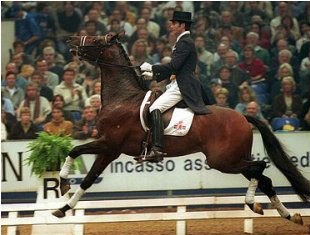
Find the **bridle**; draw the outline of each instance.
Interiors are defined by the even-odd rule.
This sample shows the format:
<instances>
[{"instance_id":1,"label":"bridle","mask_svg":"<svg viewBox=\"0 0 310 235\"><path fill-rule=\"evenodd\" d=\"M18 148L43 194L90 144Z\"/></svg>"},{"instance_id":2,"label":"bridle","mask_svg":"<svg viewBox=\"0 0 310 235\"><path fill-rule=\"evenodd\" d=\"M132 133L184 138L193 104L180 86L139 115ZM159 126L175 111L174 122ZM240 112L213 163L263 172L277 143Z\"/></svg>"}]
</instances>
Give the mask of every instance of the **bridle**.
<instances>
[{"instance_id":1,"label":"bridle","mask_svg":"<svg viewBox=\"0 0 310 235\"><path fill-rule=\"evenodd\" d=\"M107 40L109 35L107 33L104 37L105 44L99 43L99 41L95 39L94 38L94 43L98 45L85 45L86 40L87 36L82 36L80 40L80 46L69 44L71 48L74 48L77 53L77 54L82 61L84 57L85 59L83 60L88 60L88 61L97 65L101 65L111 67L127 68L136 69L140 67L141 66L127 65L126 65L111 63L104 62L100 57L103 51L107 48L111 46L116 43L120 46L121 46L119 41L117 39L112 42ZM98 52L93 56L88 55L89 50L95 50Z\"/></svg>"}]
</instances>

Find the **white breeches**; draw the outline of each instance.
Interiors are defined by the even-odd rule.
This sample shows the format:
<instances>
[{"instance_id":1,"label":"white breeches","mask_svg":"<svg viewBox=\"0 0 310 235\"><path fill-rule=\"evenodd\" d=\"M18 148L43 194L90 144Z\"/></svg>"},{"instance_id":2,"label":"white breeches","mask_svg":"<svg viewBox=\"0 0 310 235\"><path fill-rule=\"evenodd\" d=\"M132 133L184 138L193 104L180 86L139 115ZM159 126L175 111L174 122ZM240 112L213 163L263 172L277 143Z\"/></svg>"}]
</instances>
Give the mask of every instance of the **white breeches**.
<instances>
[{"instance_id":1,"label":"white breeches","mask_svg":"<svg viewBox=\"0 0 310 235\"><path fill-rule=\"evenodd\" d=\"M168 83L167 88L165 92L151 105L149 109L150 111L151 112L157 109L159 109L161 113L162 113L169 109L175 105L183 99L176 80L173 80L169 85Z\"/></svg>"}]
</instances>

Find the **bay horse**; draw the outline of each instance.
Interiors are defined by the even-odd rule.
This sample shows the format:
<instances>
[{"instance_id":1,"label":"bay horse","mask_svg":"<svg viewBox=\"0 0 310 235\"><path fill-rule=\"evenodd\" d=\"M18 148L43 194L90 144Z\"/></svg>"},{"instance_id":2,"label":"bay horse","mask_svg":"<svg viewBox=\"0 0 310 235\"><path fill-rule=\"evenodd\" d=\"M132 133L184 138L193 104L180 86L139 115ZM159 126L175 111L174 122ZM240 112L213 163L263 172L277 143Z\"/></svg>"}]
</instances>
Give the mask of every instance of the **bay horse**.
<instances>
[{"instance_id":1,"label":"bay horse","mask_svg":"<svg viewBox=\"0 0 310 235\"><path fill-rule=\"evenodd\" d=\"M53 212L55 216L60 218L65 216L65 212L73 208L85 192L108 165L123 153L130 156L139 156L141 149L141 144L144 140L146 134L140 123L139 109L146 92L141 87L140 67L132 65L127 54L119 40L119 35L108 34L104 36L71 36L68 42L73 53L81 59L100 66L101 72L102 88L101 93L102 109L98 115L97 124L99 138L87 144L74 147L70 152L60 172L60 189L63 196L70 188L68 177L69 171L74 159L83 154L94 154L98 155L91 168L78 189L63 207ZM247 178L250 182L246 193L245 202L254 213L264 214L261 204L254 201L255 191L257 187L270 198L273 207L277 209L280 216L298 224L303 224L301 215L297 213L292 216L279 200L273 187L271 179L263 174L267 164L263 161L252 161L251 154L253 136L252 125L259 129L267 153L275 165L287 179L296 193L305 202L309 202L310 196L310 181L303 176L291 162L288 155L276 137L266 124L255 118L243 115L231 109L214 106L208 106L212 114L194 116L192 125L187 135L183 137L164 136L164 152L167 153L166 157L175 157L200 152L204 154L209 166L224 173L241 174ZM163 114L163 116L171 114L171 110Z\"/></svg>"}]
</instances>

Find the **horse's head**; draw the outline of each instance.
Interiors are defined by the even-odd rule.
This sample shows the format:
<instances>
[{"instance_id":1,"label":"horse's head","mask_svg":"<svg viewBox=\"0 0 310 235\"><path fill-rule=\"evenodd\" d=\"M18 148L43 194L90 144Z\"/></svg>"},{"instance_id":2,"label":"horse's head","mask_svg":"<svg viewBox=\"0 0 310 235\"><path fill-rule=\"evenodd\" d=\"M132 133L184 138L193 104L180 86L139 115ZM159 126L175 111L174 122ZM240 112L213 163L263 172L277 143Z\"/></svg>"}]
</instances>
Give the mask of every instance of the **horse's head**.
<instances>
[{"instance_id":1,"label":"horse's head","mask_svg":"<svg viewBox=\"0 0 310 235\"><path fill-rule=\"evenodd\" d=\"M120 34L107 34L103 36L71 36L67 42L70 48L70 52L75 56L78 56L81 60L85 60L93 64L97 64L100 59L102 59L102 56L106 56L107 55L103 55L105 50L117 42Z\"/></svg>"}]
</instances>

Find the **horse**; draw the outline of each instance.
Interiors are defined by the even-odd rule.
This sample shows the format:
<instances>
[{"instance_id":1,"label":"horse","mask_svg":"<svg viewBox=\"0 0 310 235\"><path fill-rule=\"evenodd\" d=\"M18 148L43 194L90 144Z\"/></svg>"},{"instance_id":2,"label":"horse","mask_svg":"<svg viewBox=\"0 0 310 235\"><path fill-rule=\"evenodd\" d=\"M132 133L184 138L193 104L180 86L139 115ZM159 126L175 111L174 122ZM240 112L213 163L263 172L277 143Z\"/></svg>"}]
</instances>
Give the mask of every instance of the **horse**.
<instances>
[{"instance_id":1,"label":"horse","mask_svg":"<svg viewBox=\"0 0 310 235\"><path fill-rule=\"evenodd\" d=\"M60 172L60 188L62 196L69 191L70 185L68 178L69 171L75 159L82 154L97 154L97 157L88 173L77 190L64 206L53 212L54 216L60 218L65 216L66 211L73 209L84 193L89 188L108 165L123 153L130 156L139 156L141 148L141 144L145 138L146 134L140 122L139 109L146 92L141 86L143 80L139 66L133 66L121 43L119 34L107 34L103 36L71 36L68 41L72 54L79 57L79 59L87 61L100 67L102 86L101 95L102 107L97 120L98 138L89 143L74 147L70 152ZM251 156L253 137L253 125L261 134L264 146L270 159L291 184L293 189L305 203L310 201L310 181L304 177L292 163L280 142L266 124L256 118L238 113L234 110L211 105L207 107L212 113L207 115L194 115L192 125L188 133L184 137L164 136L164 146L165 158L181 156L198 152L202 152L205 156L209 167L216 169L224 173L241 174L249 180L249 184L245 198L245 202L252 211L259 214L263 214L262 205L254 200L255 192L257 187L268 196L273 206L282 217L298 224L303 224L302 216L298 213L292 215L280 201L273 187L271 179L263 174L267 164L263 161L252 161ZM163 114L164 119L171 115L172 109Z\"/></svg>"}]
</instances>

